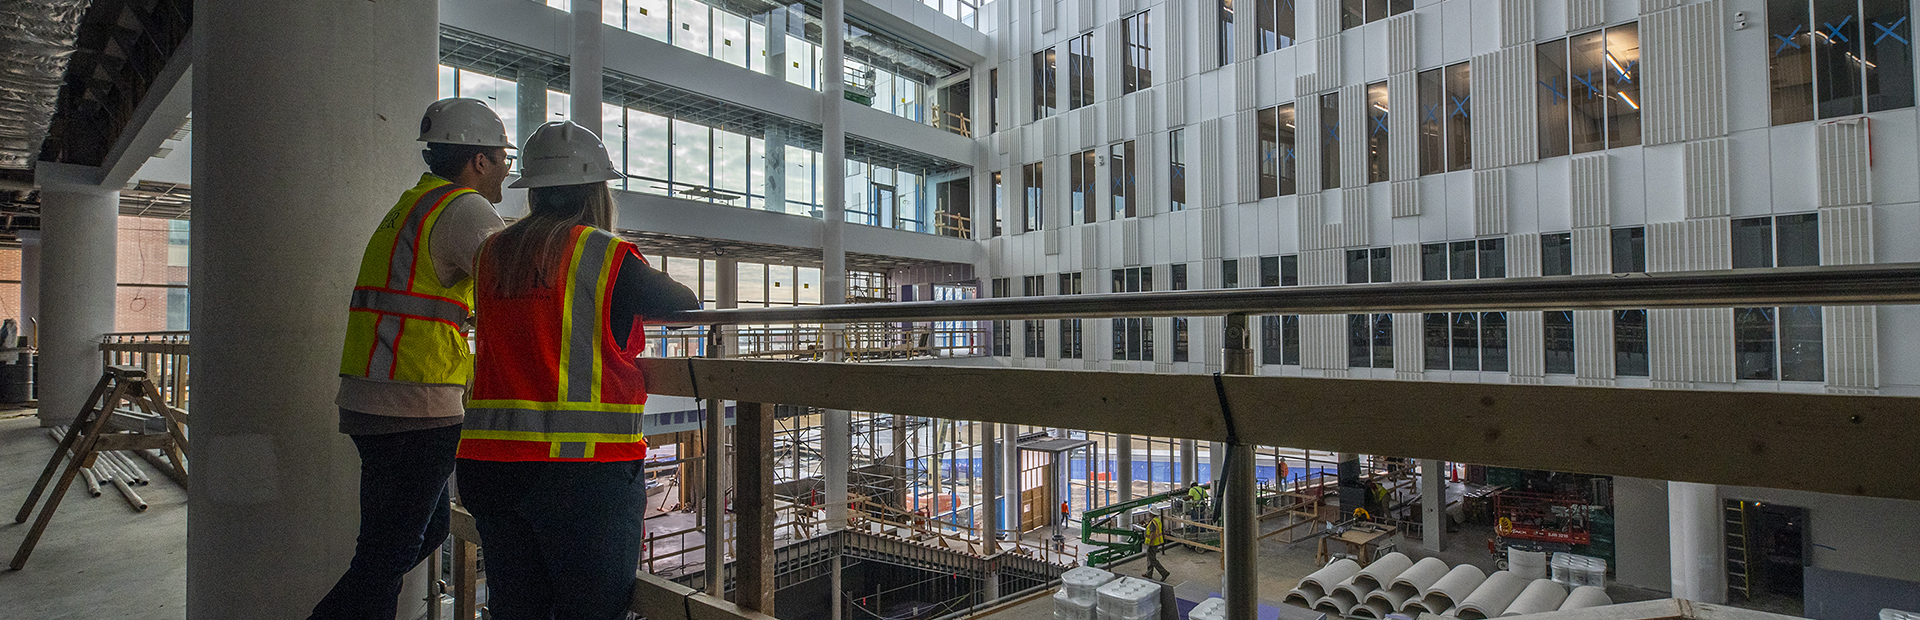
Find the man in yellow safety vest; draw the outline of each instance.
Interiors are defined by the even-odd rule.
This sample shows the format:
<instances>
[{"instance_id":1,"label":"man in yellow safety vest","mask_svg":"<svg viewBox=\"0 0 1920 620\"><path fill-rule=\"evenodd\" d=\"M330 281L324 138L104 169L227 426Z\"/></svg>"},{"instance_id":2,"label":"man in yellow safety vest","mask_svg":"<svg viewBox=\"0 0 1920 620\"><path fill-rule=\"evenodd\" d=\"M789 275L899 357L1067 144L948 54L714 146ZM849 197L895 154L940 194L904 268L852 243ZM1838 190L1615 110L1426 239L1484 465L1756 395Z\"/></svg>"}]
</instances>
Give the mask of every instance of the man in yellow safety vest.
<instances>
[{"instance_id":1,"label":"man in yellow safety vest","mask_svg":"<svg viewBox=\"0 0 1920 620\"><path fill-rule=\"evenodd\" d=\"M360 504L361 520L354 557L347 571L311 613L313 619L394 617L403 575L439 548L448 533L449 501L448 478L453 469L473 363L466 336L474 294L474 259L482 243L505 225L492 206L502 200L502 183L511 168L513 145L500 118L478 99L450 98L433 103L422 116L419 141L428 143L423 155L429 171L388 210L368 241L350 303L337 400L340 431L351 436L361 458Z\"/></svg>"},{"instance_id":2,"label":"man in yellow safety vest","mask_svg":"<svg viewBox=\"0 0 1920 620\"><path fill-rule=\"evenodd\" d=\"M1170 574L1158 559L1158 549L1165 544L1164 522L1160 514L1154 513L1144 525L1144 545L1148 563L1148 567L1143 577L1149 579L1154 579L1153 575L1157 572L1160 574L1159 580L1164 581Z\"/></svg>"}]
</instances>

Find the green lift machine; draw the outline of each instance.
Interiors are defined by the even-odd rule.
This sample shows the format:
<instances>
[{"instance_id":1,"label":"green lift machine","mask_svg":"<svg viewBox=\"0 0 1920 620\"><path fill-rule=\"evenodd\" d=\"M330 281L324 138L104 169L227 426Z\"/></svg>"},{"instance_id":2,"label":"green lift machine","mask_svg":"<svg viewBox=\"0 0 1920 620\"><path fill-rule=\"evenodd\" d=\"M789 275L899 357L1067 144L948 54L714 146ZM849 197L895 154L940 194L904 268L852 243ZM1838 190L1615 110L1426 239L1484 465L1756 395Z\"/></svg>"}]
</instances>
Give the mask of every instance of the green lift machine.
<instances>
[{"instance_id":1,"label":"green lift machine","mask_svg":"<svg viewBox=\"0 0 1920 620\"><path fill-rule=\"evenodd\" d=\"M1124 521L1124 516L1134 509L1174 499L1176 495L1183 497L1187 490L1181 489L1135 499L1083 512L1081 541L1093 550L1088 553L1088 566L1101 567L1143 552L1144 534ZM1111 540L1095 540L1096 535L1108 535L1115 538Z\"/></svg>"}]
</instances>

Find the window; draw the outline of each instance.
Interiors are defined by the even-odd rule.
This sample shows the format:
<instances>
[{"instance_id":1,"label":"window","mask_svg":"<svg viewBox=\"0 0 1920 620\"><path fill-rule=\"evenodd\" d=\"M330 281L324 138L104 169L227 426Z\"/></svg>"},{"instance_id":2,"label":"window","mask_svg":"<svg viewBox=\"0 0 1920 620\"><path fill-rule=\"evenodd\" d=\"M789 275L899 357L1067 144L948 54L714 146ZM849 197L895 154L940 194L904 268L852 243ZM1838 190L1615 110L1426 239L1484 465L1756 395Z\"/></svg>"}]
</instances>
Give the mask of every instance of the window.
<instances>
[{"instance_id":1,"label":"window","mask_svg":"<svg viewBox=\"0 0 1920 620\"><path fill-rule=\"evenodd\" d=\"M1570 232L1542 234L1540 238L1541 248L1541 276L1563 276L1572 274L1572 245Z\"/></svg>"},{"instance_id":2,"label":"window","mask_svg":"<svg viewBox=\"0 0 1920 620\"><path fill-rule=\"evenodd\" d=\"M1121 30L1123 58L1122 79L1122 94L1130 93L1153 86L1150 68L1151 57L1149 13L1144 11L1122 20Z\"/></svg>"},{"instance_id":3,"label":"window","mask_svg":"<svg viewBox=\"0 0 1920 620\"><path fill-rule=\"evenodd\" d=\"M1576 357L1573 315L1571 311L1560 310L1543 312L1544 367L1546 374L1574 374Z\"/></svg>"},{"instance_id":4,"label":"window","mask_svg":"<svg viewBox=\"0 0 1920 620\"><path fill-rule=\"evenodd\" d=\"M1469 63L1460 63L1446 67L1420 72L1417 76L1420 116L1419 163L1421 175L1469 169L1471 165L1471 88Z\"/></svg>"},{"instance_id":5,"label":"window","mask_svg":"<svg viewBox=\"0 0 1920 620\"><path fill-rule=\"evenodd\" d=\"M1320 112L1321 189L1332 189L1340 187L1340 161L1339 92L1325 93L1319 97Z\"/></svg>"},{"instance_id":6,"label":"window","mask_svg":"<svg viewBox=\"0 0 1920 620\"><path fill-rule=\"evenodd\" d=\"M1281 286L1295 286L1299 285L1298 271L1298 255L1284 255L1280 257L1281 269Z\"/></svg>"},{"instance_id":7,"label":"window","mask_svg":"<svg viewBox=\"0 0 1920 620\"><path fill-rule=\"evenodd\" d=\"M1153 361L1152 318L1128 318L1124 319L1111 319L1113 332L1113 360ZM1112 292L1149 292L1153 290L1152 267L1113 269Z\"/></svg>"},{"instance_id":8,"label":"window","mask_svg":"<svg viewBox=\"0 0 1920 620\"><path fill-rule=\"evenodd\" d=\"M1069 173L1070 211L1069 223L1095 223L1097 212L1094 205L1096 182L1095 159L1095 151L1089 150L1068 156Z\"/></svg>"},{"instance_id":9,"label":"window","mask_svg":"<svg viewBox=\"0 0 1920 620\"><path fill-rule=\"evenodd\" d=\"M1261 316L1261 364L1273 364L1299 365L1299 317L1295 315Z\"/></svg>"},{"instance_id":10,"label":"window","mask_svg":"<svg viewBox=\"0 0 1920 620\"><path fill-rule=\"evenodd\" d=\"M1909 0L1769 0L1767 13L1772 122L1776 125L1914 106L1910 11Z\"/></svg>"},{"instance_id":11,"label":"window","mask_svg":"<svg viewBox=\"0 0 1920 620\"><path fill-rule=\"evenodd\" d=\"M1352 28L1412 10L1413 0L1340 0L1341 29Z\"/></svg>"},{"instance_id":12,"label":"window","mask_svg":"<svg viewBox=\"0 0 1920 620\"><path fill-rule=\"evenodd\" d=\"M1260 287L1275 287L1280 286L1280 263L1278 255L1259 258L1260 280Z\"/></svg>"},{"instance_id":13,"label":"window","mask_svg":"<svg viewBox=\"0 0 1920 620\"><path fill-rule=\"evenodd\" d=\"M1173 333L1172 362L1189 362L1190 352L1189 319L1185 317L1175 317L1172 319ZM1173 264L1170 268L1170 290L1181 291L1188 290L1187 264Z\"/></svg>"},{"instance_id":14,"label":"window","mask_svg":"<svg viewBox=\"0 0 1920 620\"><path fill-rule=\"evenodd\" d=\"M1238 288L1238 260L1223 260L1221 264L1221 288Z\"/></svg>"},{"instance_id":15,"label":"window","mask_svg":"<svg viewBox=\"0 0 1920 620\"><path fill-rule=\"evenodd\" d=\"M1817 213L1737 219L1732 221L1732 268L1750 268L1818 266L1819 235Z\"/></svg>"},{"instance_id":16,"label":"window","mask_svg":"<svg viewBox=\"0 0 1920 620\"><path fill-rule=\"evenodd\" d=\"M1421 248L1422 281L1481 279L1505 277L1505 261L1504 238L1487 239L1423 244Z\"/></svg>"},{"instance_id":17,"label":"window","mask_svg":"<svg viewBox=\"0 0 1920 620\"><path fill-rule=\"evenodd\" d=\"M1421 317L1426 370L1507 372L1509 368L1507 349L1507 315L1503 312L1470 313L1427 313Z\"/></svg>"},{"instance_id":18,"label":"window","mask_svg":"<svg viewBox=\"0 0 1920 620\"><path fill-rule=\"evenodd\" d=\"M1233 61L1234 39L1234 6L1235 0L1219 0L1217 27L1218 33L1217 66L1229 66Z\"/></svg>"},{"instance_id":19,"label":"window","mask_svg":"<svg viewBox=\"0 0 1920 620\"><path fill-rule=\"evenodd\" d=\"M1010 322L1005 320L992 321L993 336L992 341L992 355L998 357L1008 357L1012 355L1012 342L1010 332ZM992 298L1005 298L1010 296L1009 290L1010 278L993 278L990 285L991 294Z\"/></svg>"},{"instance_id":20,"label":"window","mask_svg":"<svg viewBox=\"0 0 1920 620\"><path fill-rule=\"evenodd\" d=\"M1170 146L1169 157L1169 183L1170 211L1180 211L1185 209L1186 203L1186 194L1184 152L1184 129L1176 129L1169 132L1169 142Z\"/></svg>"},{"instance_id":21,"label":"window","mask_svg":"<svg viewBox=\"0 0 1920 620\"><path fill-rule=\"evenodd\" d=\"M1044 320L1025 320L1023 327L1025 337L1023 351L1025 357L1044 357L1045 345ZM1023 277L1023 296L1040 296L1045 294L1044 288L1044 276L1036 275Z\"/></svg>"},{"instance_id":22,"label":"window","mask_svg":"<svg viewBox=\"0 0 1920 620\"><path fill-rule=\"evenodd\" d=\"M1060 319L1059 324L1061 339L1059 346L1059 357L1065 359L1079 359L1083 357L1083 327L1081 319ZM1082 293L1082 274L1077 272L1059 274L1059 295L1077 295Z\"/></svg>"},{"instance_id":23,"label":"window","mask_svg":"<svg viewBox=\"0 0 1920 620\"><path fill-rule=\"evenodd\" d=\"M1259 137L1256 156L1259 161L1259 197L1264 198L1294 194L1296 190L1295 173L1295 117L1293 103L1260 110L1256 114Z\"/></svg>"},{"instance_id":24,"label":"window","mask_svg":"<svg viewBox=\"0 0 1920 620\"><path fill-rule=\"evenodd\" d=\"M1824 381L1821 308L1817 306L1772 308L1735 308L1735 338L1737 379L1749 380Z\"/></svg>"},{"instance_id":25,"label":"window","mask_svg":"<svg viewBox=\"0 0 1920 620\"><path fill-rule=\"evenodd\" d=\"M1005 207L1003 173L995 170L991 175L992 184L989 208L990 212L988 218L991 222L990 237L996 237L1004 235Z\"/></svg>"},{"instance_id":26,"label":"window","mask_svg":"<svg viewBox=\"0 0 1920 620\"><path fill-rule=\"evenodd\" d=\"M1541 158L1640 144L1640 67L1637 22L1607 28L1536 45L1536 62L1538 79L1537 114L1540 129L1538 143Z\"/></svg>"},{"instance_id":27,"label":"window","mask_svg":"<svg viewBox=\"0 0 1920 620\"><path fill-rule=\"evenodd\" d=\"M1117 219L1135 217L1137 201L1136 188L1135 156L1136 144L1135 140L1110 145L1108 162L1111 185L1110 194L1111 217Z\"/></svg>"},{"instance_id":28,"label":"window","mask_svg":"<svg viewBox=\"0 0 1920 620\"><path fill-rule=\"evenodd\" d=\"M1022 232L1031 232L1041 230L1043 225L1043 200L1044 190L1042 161L1023 165L1022 175L1023 181L1023 211Z\"/></svg>"},{"instance_id":29,"label":"window","mask_svg":"<svg viewBox=\"0 0 1920 620\"><path fill-rule=\"evenodd\" d=\"M1256 0L1256 29L1258 37L1257 53L1261 54L1292 46L1295 42L1295 24L1297 5L1297 0Z\"/></svg>"},{"instance_id":30,"label":"window","mask_svg":"<svg viewBox=\"0 0 1920 620\"><path fill-rule=\"evenodd\" d=\"M997 113L999 105L1000 87L998 68L989 69L988 85L990 102L987 110L989 119L989 133L999 132L998 117Z\"/></svg>"},{"instance_id":31,"label":"window","mask_svg":"<svg viewBox=\"0 0 1920 620\"><path fill-rule=\"evenodd\" d=\"M1056 69L1056 50L1051 48L1033 54L1033 116L1035 120L1046 118L1057 112Z\"/></svg>"},{"instance_id":32,"label":"window","mask_svg":"<svg viewBox=\"0 0 1920 620\"><path fill-rule=\"evenodd\" d=\"M1086 33L1068 40L1069 82L1069 109L1076 109L1094 103L1094 69L1091 51L1092 41L1091 33Z\"/></svg>"},{"instance_id":33,"label":"window","mask_svg":"<svg viewBox=\"0 0 1920 620\"><path fill-rule=\"evenodd\" d=\"M1611 230L1611 257L1612 273L1642 273L1646 271L1645 227L1630 227Z\"/></svg>"},{"instance_id":34,"label":"window","mask_svg":"<svg viewBox=\"0 0 1920 620\"><path fill-rule=\"evenodd\" d=\"M1615 376L1649 376L1647 311L1643 309L1614 310L1615 366Z\"/></svg>"},{"instance_id":35,"label":"window","mask_svg":"<svg viewBox=\"0 0 1920 620\"><path fill-rule=\"evenodd\" d=\"M1377 248L1348 250L1346 254L1347 270L1346 282L1351 284L1392 282L1391 248Z\"/></svg>"},{"instance_id":36,"label":"window","mask_svg":"<svg viewBox=\"0 0 1920 620\"><path fill-rule=\"evenodd\" d=\"M1392 314L1349 314L1349 367L1393 368L1392 350Z\"/></svg>"},{"instance_id":37,"label":"window","mask_svg":"<svg viewBox=\"0 0 1920 620\"><path fill-rule=\"evenodd\" d=\"M1367 183L1388 181L1389 175L1389 135L1388 114L1389 110L1388 89L1385 81L1367 85L1367 107L1365 114L1367 120L1368 170Z\"/></svg>"}]
</instances>

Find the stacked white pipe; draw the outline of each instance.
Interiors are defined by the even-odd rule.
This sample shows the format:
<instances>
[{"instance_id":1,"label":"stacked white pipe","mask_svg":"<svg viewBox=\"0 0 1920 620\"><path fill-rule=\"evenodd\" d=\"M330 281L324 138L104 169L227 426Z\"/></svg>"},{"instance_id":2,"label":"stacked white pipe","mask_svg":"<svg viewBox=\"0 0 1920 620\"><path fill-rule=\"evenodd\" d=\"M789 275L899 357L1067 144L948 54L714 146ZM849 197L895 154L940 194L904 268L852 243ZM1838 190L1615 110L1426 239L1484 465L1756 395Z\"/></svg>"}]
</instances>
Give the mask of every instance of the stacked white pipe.
<instances>
[{"instance_id":1,"label":"stacked white pipe","mask_svg":"<svg viewBox=\"0 0 1920 620\"><path fill-rule=\"evenodd\" d=\"M1499 571L1489 575L1468 564L1449 568L1441 559L1429 558L1414 562L1402 553L1391 553L1365 567L1346 559L1337 560L1305 578L1285 596L1284 602L1334 615L1381 620L1395 613L1411 616L1428 613L1465 620L1480 620L1609 605L1613 603L1604 591L1604 571L1597 585L1578 586L1569 592L1566 586L1545 577L1547 564L1544 555L1521 560L1522 569L1540 574L1541 578L1529 578L1513 571ZM1537 569L1530 561L1539 559Z\"/></svg>"},{"instance_id":2,"label":"stacked white pipe","mask_svg":"<svg viewBox=\"0 0 1920 620\"><path fill-rule=\"evenodd\" d=\"M1551 564L1552 579L1556 582L1572 587L1587 586L1599 586L1604 588L1607 562L1603 559L1568 553L1556 553L1553 558Z\"/></svg>"},{"instance_id":3,"label":"stacked white pipe","mask_svg":"<svg viewBox=\"0 0 1920 620\"><path fill-rule=\"evenodd\" d=\"M1111 572L1091 567L1078 567L1065 572L1062 576L1063 587L1054 595L1055 607L1054 619L1059 620L1095 620L1095 610L1099 597L1098 590L1101 586L1113 581L1115 577Z\"/></svg>"},{"instance_id":4,"label":"stacked white pipe","mask_svg":"<svg viewBox=\"0 0 1920 620\"><path fill-rule=\"evenodd\" d=\"M1159 606L1160 585L1147 580L1130 577L1121 577L1098 587L1097 620L1151 620L1159 617Z\"/></svg>"},{"instance_id":5,"label":"stacked white pipe","mask_svg":"<svg viewBox=\"0 0 1920 620\"><path fill-rule=\"evenodd\" d=\"M1217 597L1212 597L1195 606L1188 616L1188 620L1227 620L1227 609L1224 599Z\"/></svg>"}]
</instances>

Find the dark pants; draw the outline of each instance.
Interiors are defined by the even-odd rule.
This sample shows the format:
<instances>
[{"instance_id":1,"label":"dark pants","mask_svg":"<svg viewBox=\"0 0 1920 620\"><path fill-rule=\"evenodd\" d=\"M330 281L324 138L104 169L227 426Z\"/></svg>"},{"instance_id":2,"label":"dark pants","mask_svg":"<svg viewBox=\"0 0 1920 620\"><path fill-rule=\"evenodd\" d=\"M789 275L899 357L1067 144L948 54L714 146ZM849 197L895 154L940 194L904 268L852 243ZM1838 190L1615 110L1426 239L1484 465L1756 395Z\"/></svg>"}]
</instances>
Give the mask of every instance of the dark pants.
<instances>
[{"instance_id":1,"label":"dark pants","mask_svg":"<svg viewBox=\"0 0 1920 620\"><path fill-rule=\"evenodd\" d=\"M462 504L475 516L487 564L488 609L495 620L619 620L627 617L642 539L645 492L642 462L499 462L459 459Z\"/></svg>"},{"instance_id":2,"label":"dark pants","mask_svg":"<svg viewBox=\"0 0 1920 620\"><path fill-rule=\"evenodd\" d=\"M1147 569L1143 577L1151 579L1156 571L1161 575L1160 580L1165 580L1170 574L1168 570L1162 565L1158 558L1159 549L1160 545L1149 544L1144 544L1148 565Z\"/></svg>"},{"instance_id":3,"label":"dark pants","mask_svg":"<svg viewBox=\"0 0 1920 620\"><path fill-rule=\"evenodd\" d=\"M361 519L354 557L347 571L311 613L310 620L383 620L394 618L404 575L440 548L448 534L449 502L448 477L452 473L461 427L454 426L386 434L352 436L361 458L360 501Z\"/></svg>"}]
</instances>

